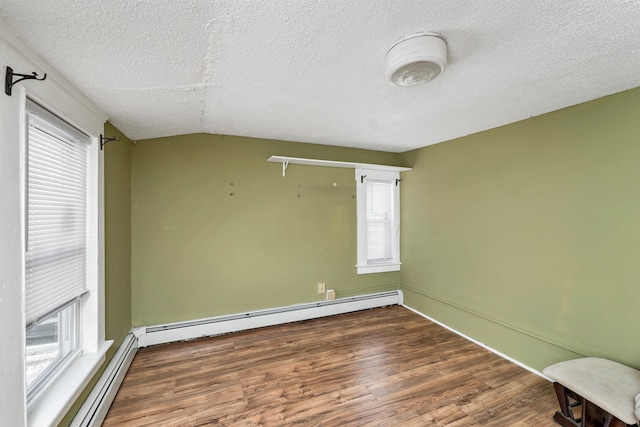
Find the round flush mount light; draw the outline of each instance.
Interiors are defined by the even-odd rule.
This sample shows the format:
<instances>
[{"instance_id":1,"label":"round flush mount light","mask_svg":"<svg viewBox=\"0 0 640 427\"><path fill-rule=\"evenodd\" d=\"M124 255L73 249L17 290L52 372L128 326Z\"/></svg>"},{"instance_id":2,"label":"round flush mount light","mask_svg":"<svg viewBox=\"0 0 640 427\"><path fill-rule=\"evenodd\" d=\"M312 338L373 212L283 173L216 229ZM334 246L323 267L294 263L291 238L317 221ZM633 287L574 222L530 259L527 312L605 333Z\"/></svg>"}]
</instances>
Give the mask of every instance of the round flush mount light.
<instances>
[{"instance_id":1,"label":"round flush mount light","mask_svg":"<svg viewBox=\"0 0 640 427\"><path fill-rule=\"evenodd\" d=\"M419 32L402 38L395 42L388 50L386 56L386 69L388 81L400 86L414 86L427 83L443 73L447 64L447 43L445 38L440 34L433 32Z\"/></svg>"}]
</instances>

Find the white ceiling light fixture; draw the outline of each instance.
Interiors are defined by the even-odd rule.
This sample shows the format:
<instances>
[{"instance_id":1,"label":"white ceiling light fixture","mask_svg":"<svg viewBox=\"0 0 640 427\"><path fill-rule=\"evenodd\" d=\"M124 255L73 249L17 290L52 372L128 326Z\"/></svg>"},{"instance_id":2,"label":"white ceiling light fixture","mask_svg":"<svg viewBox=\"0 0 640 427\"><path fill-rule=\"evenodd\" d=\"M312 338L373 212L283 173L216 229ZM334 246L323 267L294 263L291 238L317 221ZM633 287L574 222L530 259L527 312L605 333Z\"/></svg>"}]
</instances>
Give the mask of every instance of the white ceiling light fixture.
<instances>
[{"instance_id":1,"label":"white ceiling light fixture","mask_svg":"<svg viewBox=\"0 0 640 427\"><path fill-rule=\"evenodd\" d=\"M388 81L400 86L414 86L424 84L434 79L444 72L447 62L447 41L441 34L433 32L419 32L402 38L395 42L388 50L386 56L386 68Z\"/></svg>"}]
</instances>

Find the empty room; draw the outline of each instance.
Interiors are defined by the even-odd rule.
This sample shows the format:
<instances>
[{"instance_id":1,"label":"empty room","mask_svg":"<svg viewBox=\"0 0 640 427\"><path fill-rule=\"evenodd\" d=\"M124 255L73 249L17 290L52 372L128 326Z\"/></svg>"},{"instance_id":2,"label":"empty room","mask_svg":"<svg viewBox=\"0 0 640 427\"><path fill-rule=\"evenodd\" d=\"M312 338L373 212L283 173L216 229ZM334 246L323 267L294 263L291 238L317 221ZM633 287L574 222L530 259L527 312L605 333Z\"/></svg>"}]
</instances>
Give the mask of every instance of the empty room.
<instances>
[{"instance_id":1,"label":"empty room","mask_svg":"<svg viewBox=\"0 0 640 427\"><path fill-rule=\"evenodd\" d=\"M509 1L398 1L60 0L0 0L0 65L6 86L0 97L0 399L0 427L45 426L516 426L615 427L637 425L640 413L640 309L640 2L627 0Z\"/></svg>"}]
</instances>

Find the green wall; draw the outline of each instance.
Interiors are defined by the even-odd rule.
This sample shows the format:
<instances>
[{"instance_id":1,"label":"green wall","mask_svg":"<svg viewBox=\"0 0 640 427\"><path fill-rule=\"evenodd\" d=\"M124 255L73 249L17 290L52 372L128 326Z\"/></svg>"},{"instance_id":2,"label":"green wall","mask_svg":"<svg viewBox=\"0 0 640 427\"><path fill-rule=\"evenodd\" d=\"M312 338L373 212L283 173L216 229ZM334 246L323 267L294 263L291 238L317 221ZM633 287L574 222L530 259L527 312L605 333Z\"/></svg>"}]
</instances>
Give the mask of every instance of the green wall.
<instances>
[{"instance_id":1,"label":"green wall","mask_svg":"<svg viewBox=\"0 0 640 427\"><path fill-rule=\"evenodd\" d=\"M105 225L105 336L107 340L115 340L106 355L106 361L59 425L64 426L69 425L77 412L131 328L131 141L109 123L105 123L104 131L106 136L117 136L122 139L118 142L110 142L104 147Z\"/></svg>"},{"instance_id":2,"label":"green wall","mask_svg":"<svg viewBox=\"0 0 640 427\"><path fill-rule=\"evenodd\" d=\"M640 89L635 89L488 131L405 153L404 162L415 169L402 175L402 281L406 304L537 369L560 360L583 356L600 356L640 368L640 285Z\"/></svg>"},{"instance_id":3,"label":"green wall","mask_svg":"<svg viewBox=\"0 0 640 427\"><path fill-rule=\"evenodd\" d=\"M104 150L105 190L105 312L106 323L105 328L106 338L115 340L114 344L107 354L109 360L115 352L124 338L131 329L131 151L132 143L128 138L109 123L105 124L105 136L118 136L122 140L106 143Z\"/></svg>"},{"instance_id":4,"label":"green wall","mask_svg":"<svg viewBox=\"0 0 640 427\"><path fill-rule=\"evenodd\" d=\"M390 153L239 137L198 134L139 141L132 148L132 314L134 326L158 324L320 300L325 296L316 293L318 282L323 282L340 297L399 288L399 272L369 275L356 275L356 213L354 170L346 169L290 165L284 178L281 164L269 163L265 160L272 155L387 164L397 164L401 156Z\"/></svg>"}]
</instances>

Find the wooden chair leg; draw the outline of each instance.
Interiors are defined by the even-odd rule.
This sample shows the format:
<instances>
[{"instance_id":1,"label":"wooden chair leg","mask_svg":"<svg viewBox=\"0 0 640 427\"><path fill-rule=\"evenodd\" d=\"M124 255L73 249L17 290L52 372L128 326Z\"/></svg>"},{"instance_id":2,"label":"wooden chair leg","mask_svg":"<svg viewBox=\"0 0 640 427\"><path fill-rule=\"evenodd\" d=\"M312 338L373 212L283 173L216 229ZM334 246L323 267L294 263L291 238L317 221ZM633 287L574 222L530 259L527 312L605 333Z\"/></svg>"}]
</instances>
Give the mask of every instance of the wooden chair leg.
<instances>
[{"instance_id":1,"label":"wooden chair leg","mask_svg":"<svg viewBox=\"0 0 640 427\"><path fill-rule=\"evenodd\" d=\"M554 382L553 384L560 408L560 411L556 412L553 418L555 422L565 427L583 427L582 419L583 421L585 418L585 409L584 399L570 390L566 388L560 383ZM581 418L575 418L573 408L579 405L581 406ZM573 403L569 400L572 399Z\"/></svg>"}]
</instances>

